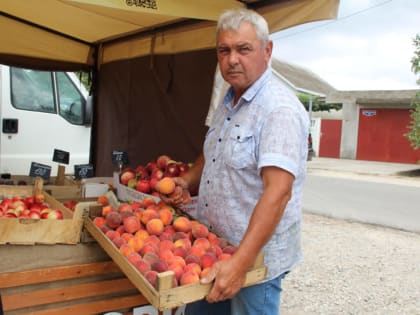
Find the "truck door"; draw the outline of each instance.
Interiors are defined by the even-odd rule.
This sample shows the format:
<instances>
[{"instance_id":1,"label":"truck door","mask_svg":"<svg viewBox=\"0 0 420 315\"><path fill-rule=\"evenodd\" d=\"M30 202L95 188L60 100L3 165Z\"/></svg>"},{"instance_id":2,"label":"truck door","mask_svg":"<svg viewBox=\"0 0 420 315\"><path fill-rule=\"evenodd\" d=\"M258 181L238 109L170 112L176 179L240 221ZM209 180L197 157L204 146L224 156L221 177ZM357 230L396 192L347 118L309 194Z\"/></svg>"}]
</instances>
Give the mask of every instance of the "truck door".
<instances>
[{"instance_id":1,"label":"truck door","mask_svg":"<svg viewBox=\"0 0 420 315\"><path fill-rule=\"evenodd\" d=\"M0 144L0 173L10 173L14 175L28 175L32 161L52 166L52 175L56 174L58 163L51 161L55 149L66 151L70 153L70 161L66 168L66 173L73 173L75 164L85 164L89 162L90 139L91 129L86 123L86 103L87 95L86 91L74 75L63 72L38 71L12 67L1 66L1 88L2 88L0 117L2 126Z\"/></svg>"}]
</instances>

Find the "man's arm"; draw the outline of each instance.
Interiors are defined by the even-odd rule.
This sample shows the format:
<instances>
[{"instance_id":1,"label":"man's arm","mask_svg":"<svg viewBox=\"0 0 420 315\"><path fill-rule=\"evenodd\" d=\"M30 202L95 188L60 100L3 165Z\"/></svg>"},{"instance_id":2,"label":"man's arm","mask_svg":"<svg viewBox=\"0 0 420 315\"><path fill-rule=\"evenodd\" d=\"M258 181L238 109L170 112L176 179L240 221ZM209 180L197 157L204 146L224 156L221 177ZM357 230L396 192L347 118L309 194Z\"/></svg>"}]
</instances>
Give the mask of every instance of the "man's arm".
<instances>
[{"instance_id":1,"label":"man's arm","mask_svg":"<svg viewBox=\"0 0 420 315\"><path fill-rule=\"evenodd\" d=\"M293 175L286 171L276 167L270 167L262 168L263 193L255 208L244 237L234 255L228 260L217 262L207 278L203 279L202 283L207 283L216 280L207 298L208 302L216 302L232 298L240 289L245 281L246 273L253 264L256 257L273 234L283 215L286 206L291 197L292 187L294 179Z\"/></svg>"}]
</instances>

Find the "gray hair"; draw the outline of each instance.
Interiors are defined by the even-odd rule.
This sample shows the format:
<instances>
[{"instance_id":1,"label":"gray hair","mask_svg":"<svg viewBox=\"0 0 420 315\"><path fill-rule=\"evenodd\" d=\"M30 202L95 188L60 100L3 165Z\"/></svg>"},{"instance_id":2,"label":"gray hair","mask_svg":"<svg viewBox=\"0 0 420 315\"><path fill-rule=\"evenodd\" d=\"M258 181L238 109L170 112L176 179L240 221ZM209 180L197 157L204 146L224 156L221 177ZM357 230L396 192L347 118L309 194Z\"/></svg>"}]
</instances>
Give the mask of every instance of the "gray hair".
<instances>
[{"instance_id":1,"label":"gray hair","mask_svg":"<svg viewBox=\"0 0 420 315\"><path fill-rule=\"evenodd\" d=\"M242 23L246 22L250 23L253 27L257 35L257 37L260 41L264 48L269 40L269 30L267 22L261 15L254 11L249 9L238 9L234 10L228 10L223 13L220 17L216 29L216 33L217 39L221 30L232 30L237 31Z\"/></svg>"}]
</instances>

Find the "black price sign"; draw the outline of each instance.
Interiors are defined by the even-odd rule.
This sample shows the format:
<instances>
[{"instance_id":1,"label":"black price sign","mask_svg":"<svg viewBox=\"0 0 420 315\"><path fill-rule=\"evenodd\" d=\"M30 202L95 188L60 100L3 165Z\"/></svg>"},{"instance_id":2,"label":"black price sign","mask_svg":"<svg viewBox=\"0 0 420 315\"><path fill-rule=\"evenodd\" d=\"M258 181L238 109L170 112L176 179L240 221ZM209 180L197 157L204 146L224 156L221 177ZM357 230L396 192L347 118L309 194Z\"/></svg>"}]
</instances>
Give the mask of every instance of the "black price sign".
<instances>
[{"instance_id":1,"label":"black price sign","mask_svg":"<svg viewBox=\"0 0 420 315\"><path fill-rule=\"evenodd\" d=\"M74 174L76 179L89 178L93 177L94 175L94 170L92 165L90 164L84 164L80 165L74 165Z\"/></svg>"},{"instance_id":2,"label":"black price sign","mask_svg":"<svg viewBox=\"0 0 420 315\"><path fill-rule=\"evenodd\" d=\"M34 177L40 177L45 180L48 181L50 177L51 173L51 166L46 165L34 162L31 163L31 164L29 176Z\"/></svg>"},{"instance_id":3,"label":"black price sign","mask_svg":"<svg viewBox=\"0 0 420 315\"><path fill-rule=\"evenodd\" d=\"M65 164L69 164L69 161L70 153L62 150L56 149L54 149L53 157L53 161L56 162Z\"/></svg>"},{"instance_id":4,"label":"black price sign","mask_svg":"<svg viewBox=\"0 0 420 315\"><path fill-rule=\"evenodd\" d=\"M112 163L114 164L121 165L119 164L128 165L129 162L128 157L128 156L127 152L123 151L118 151L114 150L112 153Z\"/></svg>"}]
</instances>

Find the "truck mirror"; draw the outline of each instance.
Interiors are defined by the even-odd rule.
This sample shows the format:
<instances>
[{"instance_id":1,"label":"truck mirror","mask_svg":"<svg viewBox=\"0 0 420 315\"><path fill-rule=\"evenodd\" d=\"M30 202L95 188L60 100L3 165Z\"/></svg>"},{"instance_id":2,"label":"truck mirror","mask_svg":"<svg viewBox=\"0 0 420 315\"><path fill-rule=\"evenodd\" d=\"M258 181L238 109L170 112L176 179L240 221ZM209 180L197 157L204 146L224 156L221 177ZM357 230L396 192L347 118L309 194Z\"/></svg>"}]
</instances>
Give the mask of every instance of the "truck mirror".
<instances>
[{"instance_id":1,"label":"truck mirror","mask_svg":"<svg viewBox=\"0 0 420 315\"><path fill-rule=\"evenodd\" d=\"M93 112L93 99L92 95L88 95L84 108L84 113L83 117L84 121L83 120L84 125L89 126L92 124Z\"/></svg>"}]
</instances>

